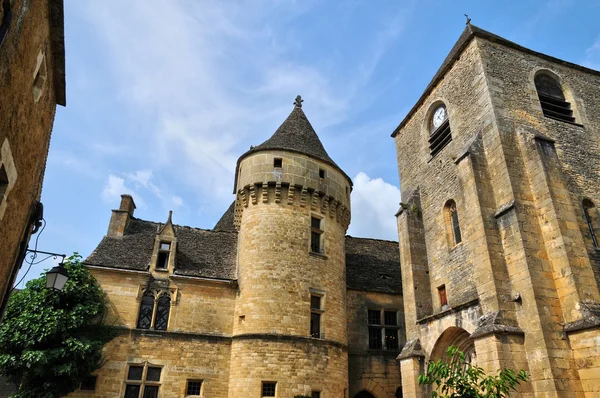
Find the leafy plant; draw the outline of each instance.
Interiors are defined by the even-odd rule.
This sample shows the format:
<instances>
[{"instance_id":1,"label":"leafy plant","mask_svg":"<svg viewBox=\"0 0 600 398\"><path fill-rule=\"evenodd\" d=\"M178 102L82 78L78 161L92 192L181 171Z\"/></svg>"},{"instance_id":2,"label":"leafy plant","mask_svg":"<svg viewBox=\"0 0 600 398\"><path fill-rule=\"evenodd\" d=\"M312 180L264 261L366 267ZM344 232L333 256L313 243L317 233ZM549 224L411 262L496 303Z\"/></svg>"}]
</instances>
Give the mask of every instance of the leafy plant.
<instances>
[{"instance_id":1,"label":"leafy plant","mask_svg":"<svg viewBox=\"0 0 600 398\"><path fill-rule=\"evenodd\" d=\"M4 320L0 327L0 373L10 378L19 385L19 390L11 397L20 398L53 398L66 395L79 387L80 383L102 364L101 348L116 335L114 330L101 324L105 309L105 296L95 279L81 263L81 257L76 253L65 261L65 267L69 278L62 292L46 289L45 284L46 280L45 276L29 281L24 289L13 293L8 302Z\"/></svg>"},{"instance_id":2,"label":"leafy plant","mask_svg":"<svg viewBox=\"0 0 600 398\"><path fill-rule=\"evenodd\" d=\"M510 369L500 369L496 375L485 375L484 370L480 367L472 365L466 361L464 353L455 346L450 346L446 352L447 361L440 360L430 363L426 374L422 374L417 378L420 385L435 385L435 389L432 393L432 398L505 398L523 381L528 381L528 374L521 369L518 373Z\"/></svg>"}]
</instances>

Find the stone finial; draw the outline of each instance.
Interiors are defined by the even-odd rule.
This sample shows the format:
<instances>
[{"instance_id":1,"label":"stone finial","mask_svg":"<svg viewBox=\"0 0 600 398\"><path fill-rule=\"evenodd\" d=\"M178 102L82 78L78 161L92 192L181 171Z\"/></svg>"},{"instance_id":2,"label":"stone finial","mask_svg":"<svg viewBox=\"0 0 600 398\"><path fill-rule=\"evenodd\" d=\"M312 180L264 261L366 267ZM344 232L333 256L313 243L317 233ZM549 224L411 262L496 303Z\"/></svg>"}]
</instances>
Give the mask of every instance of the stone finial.
<instances>
[{"instance_id":1,"label":"stone finial","mask_svg":"<svg viewBox=\"0 0 600 398\"><path fill-rule=\"evenodd\" d=\"M300 97L302 96L298 95L297 96L294 103L295 107L300 108L302 107L302 103L304 100Z\"/></svg>"}]
</instances>

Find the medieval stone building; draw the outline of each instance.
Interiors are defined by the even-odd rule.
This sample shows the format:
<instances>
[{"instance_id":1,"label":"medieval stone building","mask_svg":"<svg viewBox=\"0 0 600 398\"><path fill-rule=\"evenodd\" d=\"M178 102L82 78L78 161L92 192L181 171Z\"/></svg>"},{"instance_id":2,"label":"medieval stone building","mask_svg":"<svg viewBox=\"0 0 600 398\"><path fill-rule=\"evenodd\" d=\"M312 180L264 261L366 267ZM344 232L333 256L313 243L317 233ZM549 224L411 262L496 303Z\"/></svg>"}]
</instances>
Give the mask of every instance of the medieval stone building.
<instances>
[{"instance_id":1,"label":"medieval stone building","mask_svg":"<svg viewBox=\"0 0 600 398\"><path fill-rule=\"evenodd\" d=\"M459 345L478 365L493 373L501 366L527 370L532 381L522 389L522 396L551 397L600 397L600 261L598 239L600 228L600 102L600 73L522 47L469 24L416 105L393 133L396 145L402 197L405 204L397 215L399 234L407 342L399 358L405 397L423 396L416 379L428 361L440 358L449 345Z\"/></svg>"},{"instance_id":2,"label":"medieval stone building","mask_svg":"<svg viewBox=\"0 0 600 398\"><path fill-rule=\"evenodd\" d=\"M106 321L122 329L122 333L105 348L106 364L73 396L88 396L91 389L99 397L292 397L299 395L318 397L343 397L369 391L381 397L394 397L401 387L399 365L396 358L405 343L398 244L393 242L345 236L350 220L350 196L352 181L328 155L304 113L299 97L292 112L270 139L239 157L235 178L236 199L212 231L172 224L171 213L164 224L134 218L135 203L131 196L123 195L120 208L113 211L107 235L85 262L108 295L110 312Z\"/></svg>"},{"instance_id":3,"label":"medieval stone building","mask_svg":"<svg viewBox=\"0 0 600 398\"><path fill-rule=\"evenodd\" d=\"M0 320L23 259L31 234L37 231L42 214L40 199L52 128L57 104L65 106L65 64L63 24L63 0L1 0L0 6L0 118Z\"/></svg>"},{"instance_id":4,"label":"medieval stone building","mask_svg":"<svg viewBox=\"0 0 600 398\"><path fill-rule=\"evenodd\" d=\"M351 180L326 152L297 101L293 111L271 138L240 156L235 175L235 201L211 231L172 224L171 214L164 224L135 218L133 197L123 195L120 208L113 211L107 234L86 262L109 297L109 322L122 329L120 335L105 347L106 363L73 397L270 397L291 398L295 396L362 398L425 397L431 394L418 386L417 376L451 345L458 345L470 359L491 373L502 367L525 369L532 381L521 388L520 395L540 397L598 397L600 389L600 248L598 243L600 190L600 73L524 48L469 24L420 99L394 132L403 202L398 213L399 250L398 243L344 236L350 221Z\"/></svg>"}]
</instances>

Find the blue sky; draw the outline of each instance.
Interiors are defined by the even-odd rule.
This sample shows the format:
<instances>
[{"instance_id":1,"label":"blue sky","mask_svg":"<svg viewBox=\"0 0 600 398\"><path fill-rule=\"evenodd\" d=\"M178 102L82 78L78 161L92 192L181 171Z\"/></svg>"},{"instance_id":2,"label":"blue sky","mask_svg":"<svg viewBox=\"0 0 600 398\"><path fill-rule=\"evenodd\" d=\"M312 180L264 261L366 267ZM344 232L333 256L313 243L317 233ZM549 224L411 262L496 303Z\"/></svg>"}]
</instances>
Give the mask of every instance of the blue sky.
<instances>
[{"instance_id":1,"label":"blue sky","mask_svg":"<svg viewBox=\"0 0 600 398\"><path fill-rule=\"evenodd\" d=\"M395 148L390 134L414 104L464 28L466 12L474 24L520 44L569 61L600 69L600 28L597 23L600 7L599 1L527 0L498 2L434 0L410 1L357 0L335 1L252 1L66 0L65 7L67 82L67 107L57 109L42 197L47 225L39 239L39 250L89 255L106 232L112 208L118 208L121 193L132 193L137 204L136 217L163 222L172 208L174 223L210 229L232 201L235 160L251 146L266 141L291 111L295 95L303 95L305 111L331 157L353 178L351 235L397 240L394 214L400 200ZM33 266L25 280L53 265L48 262Z\"/></svg>"}]
</instances>

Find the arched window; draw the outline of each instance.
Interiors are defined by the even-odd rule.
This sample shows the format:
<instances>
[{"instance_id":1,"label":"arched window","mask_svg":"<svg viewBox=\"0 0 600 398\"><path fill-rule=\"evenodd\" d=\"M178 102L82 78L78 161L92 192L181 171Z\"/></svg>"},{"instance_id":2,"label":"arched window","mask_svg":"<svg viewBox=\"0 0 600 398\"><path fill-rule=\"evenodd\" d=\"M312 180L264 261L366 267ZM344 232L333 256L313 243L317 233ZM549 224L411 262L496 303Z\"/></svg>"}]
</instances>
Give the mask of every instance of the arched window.
<instances>
[{"instance_id":1,"label":"arched window","mask_svg":"<svg viewBox=\"0 0 600 398\"><path fill-rule=\"evenodd\" d=\"M594 211L595 207L594 203L588 199L584 199L582 203L585 219L588 226L593 243L595 248L599 247L596 235L594 229L592 215Z\"/></svg>"},{"instance_id":2,"label":"arched window","mask_svg":"<svg viewBox=\"0 0 600 398\"><path fill-rule=\"evenodd\" d=\"M534 81L544 116L554 119L571 123L575 122L571 105L565 98L560 82L554 77L546 73L540 73L535 77Z\"/></svg>"},{"instance_id":3,"label":"arched window","mask_svg":"<svg viewBox=\"0 0 600 398\"><path fill-rule=\"evenodd\" d=\"M451 246L453 246L461 242L462 240L457 209L456 204L453 200L449 200L445 206L445 214L447 227L448 239Z\"/></svg>"},{"instance_id":4,"label":"arched window","mask_svg":"<svg viewBox=\"0 0 600 398\"><path fill-rule=\"evenodd\" d=\"M142 329L149 329L151 326L152 318L154 307L154 297L151 293L147 292L142 298L138 317L137 328Z\"/></svg>"},{"instance_id":5,"label":"arched window","mask_svg":"<svg viewBox=\"0 0 600 398\"><path fill-rule=\"evenodd\" d=\"M429 147L431 156L433 157L443 149L452 139L448 115L446 107L444 104L439 104L433 111L428 122L430 136L429 141Z\"/></svg>"},{"instance_id":6,"label":"arched window","mask_svg":"<svg viewBox=\"0 0 600 398\"><path fill-rule=\"evenodd\" d=\"M170 310L170 304L171 300L168 294L163 294L158 300L157 306L154 323L154 330L166 330L167 328Z\"/></svg>"}]
</instances>

